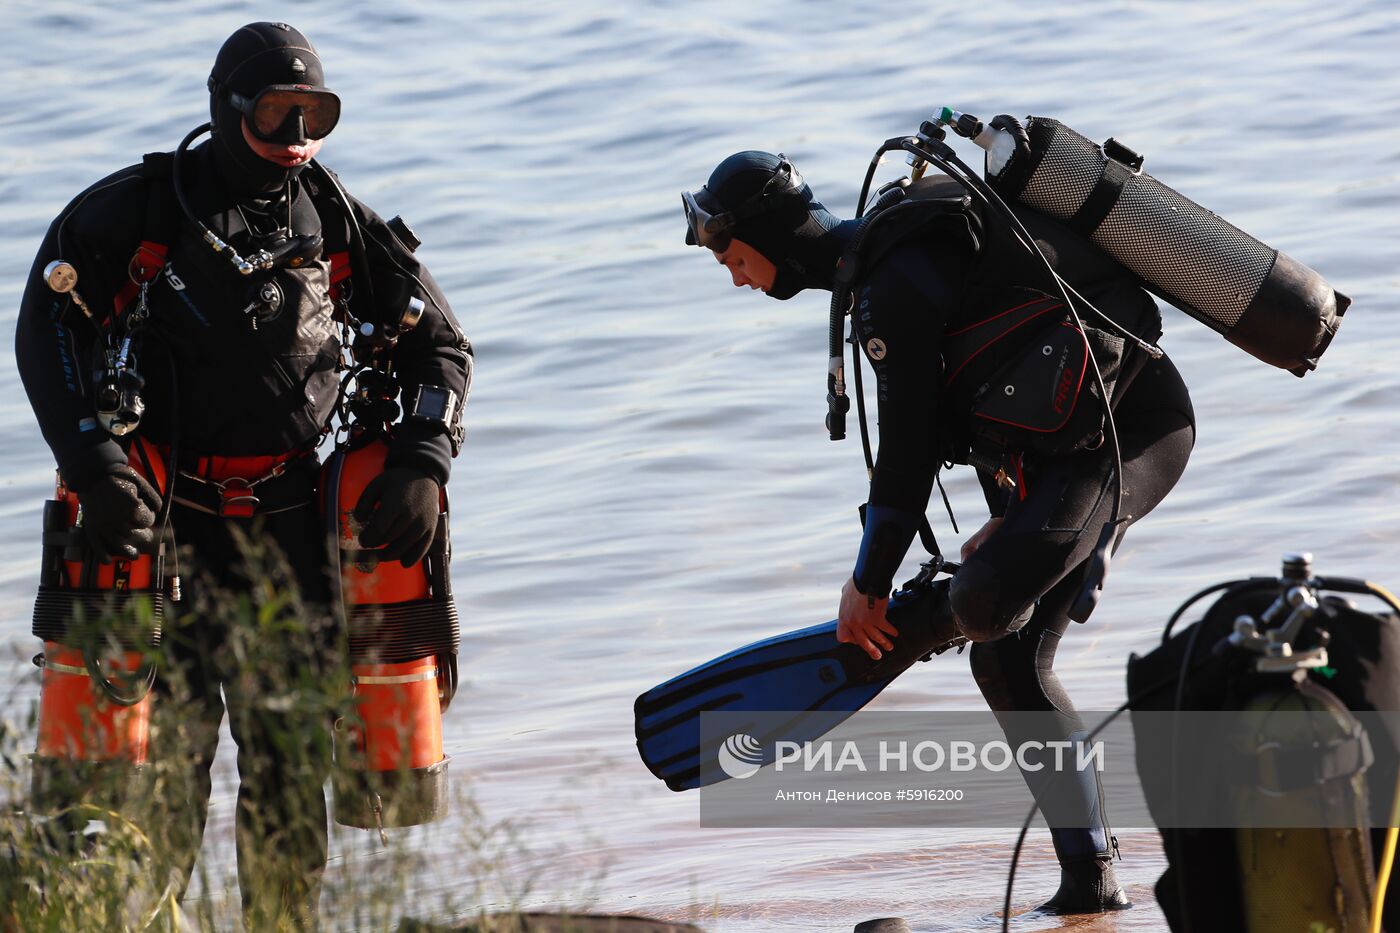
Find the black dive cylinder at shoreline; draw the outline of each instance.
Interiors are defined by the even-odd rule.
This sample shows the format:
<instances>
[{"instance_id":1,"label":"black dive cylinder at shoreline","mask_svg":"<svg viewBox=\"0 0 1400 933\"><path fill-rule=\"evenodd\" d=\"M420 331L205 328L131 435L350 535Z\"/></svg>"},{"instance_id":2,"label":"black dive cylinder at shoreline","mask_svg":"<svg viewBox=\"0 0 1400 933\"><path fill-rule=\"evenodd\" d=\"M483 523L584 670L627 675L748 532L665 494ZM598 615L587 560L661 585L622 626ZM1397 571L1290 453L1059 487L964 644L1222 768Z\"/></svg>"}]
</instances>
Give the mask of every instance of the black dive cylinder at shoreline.
<instances>
[{"instance_id":1,"label":"black dive cylinder at shoreline","mask_svg":"<svg viewBox=\"0 0 1400 933\"><path fill-rule=\"evenodd\" d=\"M1351 299L1335 291L1317 272L1265 244L1141 171L1142 157L1111 139L1101 147L1053 118L1027 117L1029 152L1022 150L994 173L989 165L988 181L999 194L1055 218L1087 238L1136 275L1154 294L1215 330L1232 343L1265 362L1301 377L1314 368L1338 329Z\"/></svg>"}]
</instances>

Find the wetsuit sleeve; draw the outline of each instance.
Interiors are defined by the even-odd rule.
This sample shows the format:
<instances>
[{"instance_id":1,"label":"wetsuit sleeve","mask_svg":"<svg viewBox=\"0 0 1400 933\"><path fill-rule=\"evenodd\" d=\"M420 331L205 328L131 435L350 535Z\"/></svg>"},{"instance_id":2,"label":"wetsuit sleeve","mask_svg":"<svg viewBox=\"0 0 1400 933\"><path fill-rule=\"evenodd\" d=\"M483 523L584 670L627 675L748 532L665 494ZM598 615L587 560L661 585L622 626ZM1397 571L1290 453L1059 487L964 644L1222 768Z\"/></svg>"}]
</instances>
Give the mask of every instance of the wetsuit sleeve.
<instances>
[{"instance_id":1,"label":"wetsuit sleeve","mask_svg":"<svg viewBox=\"0 0 1400 933\"><path fill-rule=\"evenodd\" d=\"M923 517L941 461L937 418L941 380L941 333L954 309L971 248L942 240L923 240L900 247L878 265L866 281L857 286L855 313L861 346L873 370L878 407L879 449L872 480L863 537L853 576L859 592L884 597Z\"/></svg>"},{"instance_id":2,"label":"wetsuit sleeve","mask_svg":"<svg viewBox=\"0 0 1400 933\"><path fill-rule=\"evenodd\" d=\"M405 420L398 426L386 466L417 469L445 485L450 474L451 460L459 451L464 436L460 421L470 388L473 366L473 350L442 291L431 274L388 223L357 200L354 208L365 236L367 256L374 279L373 286L378 312L389 320L397 319L412 298L418 298L426 306L418 325L399 339L393 354L393 373L407 395L416 386L437 386L452 390L456 397L455 410L449 414L448 426Z\"/></svg>"},{"instance_id":3,"label":"wetsuit sleeve","mask_svg":"<svg viewBox=\"0 0 1400 933\"><path fill-rule=\"evenodd\" d=\"M42 432L65 483L79 491L127 462L123 449L97 424L90 394L94 355L100 345L98 325L88 320L70 296L54 293L43 280L44 268L56 258L72 263L78 273L77 291L100 320L111 314L114 297L126 278L126 267L139 240L138 224L144 202L144 185L132 170L106 178L77 197L48 228L26 282L16 328L16 359L20 376Z\"/></svg>"}]
</instances>

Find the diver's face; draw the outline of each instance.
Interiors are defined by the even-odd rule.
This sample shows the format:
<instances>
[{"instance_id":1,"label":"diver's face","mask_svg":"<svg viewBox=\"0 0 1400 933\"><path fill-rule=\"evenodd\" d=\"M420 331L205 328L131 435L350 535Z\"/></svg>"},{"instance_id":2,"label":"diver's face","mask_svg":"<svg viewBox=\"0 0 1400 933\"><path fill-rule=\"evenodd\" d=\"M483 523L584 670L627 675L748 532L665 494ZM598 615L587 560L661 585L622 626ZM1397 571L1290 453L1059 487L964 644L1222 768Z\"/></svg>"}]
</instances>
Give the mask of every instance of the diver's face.
<instances>
[{"instance_id":1,"label":"diver's face","mask_svg":"<svg viewBox=\"0 0 1400 933\"><path fill-rule=\"evenodd\" d=\"M292 168L306 164L320 152L324 139L316 139L297 144L288 144L269 142L260 139L253 134L245 117L241 122L242 135L249 148L260 157L284 168Z\"/></svg>"},{"instance_id":2,"label":"diver's face","mask_svg":"<svg viewBox=\"0 0 1400 933\"><path fill-rule=\"evenodd\" d=\"M714 251L717 260L729 270L735 287L745 286L762 290L766 293L772 288L776 275L776 266L751 246L737 239L732 239L724 251Z\"/></svg>"}]
</instances>

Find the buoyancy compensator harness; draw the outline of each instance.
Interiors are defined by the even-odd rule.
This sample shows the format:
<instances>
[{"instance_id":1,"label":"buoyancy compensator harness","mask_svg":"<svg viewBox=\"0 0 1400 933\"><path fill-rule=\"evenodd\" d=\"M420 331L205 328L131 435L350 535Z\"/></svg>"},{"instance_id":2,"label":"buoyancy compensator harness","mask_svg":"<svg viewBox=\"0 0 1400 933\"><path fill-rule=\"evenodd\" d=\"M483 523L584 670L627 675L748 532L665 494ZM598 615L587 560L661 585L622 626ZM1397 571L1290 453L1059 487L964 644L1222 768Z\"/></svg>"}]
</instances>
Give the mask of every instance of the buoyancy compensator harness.
<instances>
[{"instance_id":1,"label":"buoyancy compensator harness","mask_svg":"<svg viewBox=\"0 0 1400 933\"><path fill-rule=\"evenodd\" d=\"M407 568L397 561L380 561L378 552L360 546L353 510L366 486L382 473L400 407L395 398L405 394L391 374L393 353L399 338L415 326L426 308L419 298L410 298L397 321L386 323L352 319L354 367L345 381L341 407L342 426L335 449L323 467L320 497L330 548L339 555L339 586L335 589L347 631L355 709L335 723L334 814L342 825L383 830L432 822L448 813L447 757L443 751L442 716L455 695L460 628L449 577L451 554L447 492L442 489L436 533L425 559ZM437 387L419 387L410 416L423 408L423 398ZM443 421L450 423L456 398L442 398ZM405 245L416 246L416 239L405 229Z\"/></svg>"},{"instance_id":2,"label":"buoyancy compensator harness","mask_svg":"<svg viewBox=\"0 0 1400 933\"><path fill-rule=\"evenodd\" d=\"M1259 358L1301 375L1317 364L1349 303L1314 272L1254 240L1140 172L1142 158L1111 140L1103 147L1068 144L1083 139L1054 121L1030 117L1031 135L1013 117L998 117L985 127L977 118L944 108L915 135L892 138L876 149L862 187L856 216L861 220L837 271L830 316L827 426L833 441L845 436L844 342L859 343L859 317L853 313L851 337L844 339L842 318L853 310L852 284L886 244L940 219L962 216L980 252L965 306L971 314L945 331L944 391L951 412L968 413L960 431L943 438L946 460L977 465L1006 489L1019 489L1020 457L1026 451L1056 455L1106 444L1113 461L1113 512L1099 534L1083 591L1068 614L1083 622L1097 605L1122 519L1121 455L1112 408L1148 359L1159 358L1160 319L1143 286L1215 328ZM887 151L907 151L912 174L882 187L866 212L873 174ZM962 161L946 142L945 125L988 150L986 180ZM857 350L854 377L867 472L873 470ZM1082 196L1068 209L1069 197L1043 195L1058 184ZM920 536L931 553L938 549L925 521ZM944 179L920 180L929 164L944 172ZM1204 292L1186 283L1216 283ZM1060 152L1068 146L1078 161Z\"/></svg>"},{"instance_id":3,"label":"buoyancy compensator harness","mask_svg":"<svg viewBox=\"0 0 1400 933\"><path fill-rule=\"evenodd\" d=\"M1309 554L1286 555L1280 576L1231 581L1198 592L1170 617L1160 648L1128 662L1129 705L1136 719L1172 711L1231 711L1232 726L1215 735L1181 734L1185 727L1172 726L1172 742L1137 742L1137 767L1148 804L1159 823L1169 866L1157 884L1157 898L1175 933L1226 930L1254 933L1289 929L1363 933L1380 930L1381 909L1389 902L1390 916L1400 916L1400 892L1388 891L1396 837L1397 776L1400 772L1400 676L1400 606L1388 591L1364 580L1314 576ZM1195 603L1212 594L1220 595L1199 621L1179 632L1172 628ZM1385 612L1365 611L1351 597L1370 596L1384 603Z\"/></svg>"}]
</instances>

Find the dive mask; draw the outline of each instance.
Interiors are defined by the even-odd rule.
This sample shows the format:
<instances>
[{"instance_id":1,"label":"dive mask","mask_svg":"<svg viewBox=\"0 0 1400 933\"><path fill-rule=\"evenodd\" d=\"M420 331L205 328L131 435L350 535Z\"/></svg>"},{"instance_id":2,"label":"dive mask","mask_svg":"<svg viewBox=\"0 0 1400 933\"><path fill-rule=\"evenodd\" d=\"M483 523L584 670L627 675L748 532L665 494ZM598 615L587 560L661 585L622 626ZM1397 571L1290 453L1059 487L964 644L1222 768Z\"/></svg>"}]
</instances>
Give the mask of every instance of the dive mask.
<instances>
[{"instance_id":1,"label":"dive mask","mask_svg":"<svg viewBox=\"0 0 1400 933\"><path fill-rule=\"evenodd\" d=\"M340 116L341 104L339 97L330 91L305 85L270 85L249 98L233 91L228 92L229 103L244 115L251 133L260 140L272 143L294 144L324 138L336 127Z\"/></svg>"},{"instance_id":2,"label":"dive mask","mask_svg":"<svg viewBox=\"0 0 1400 933\"><path fill-rule=\"evenodd\" d=\"M731 210L712 212L703 206L702 201L718 205L718 200L705 186L698 192L685 192L681 195L688 228L686 243L722 252L728 248L736 227L745 221L781 207L784 199L801 194L804 181L793 165L780 153L780 164L760 192Z\"/></svg>"}]
</instances>

